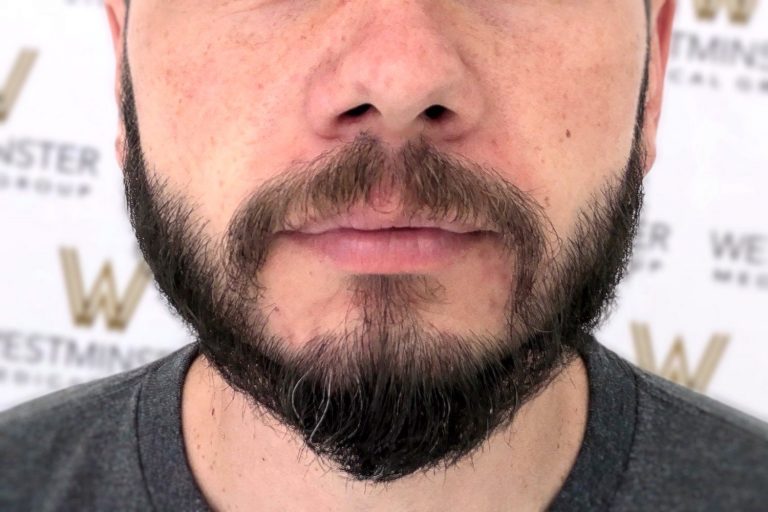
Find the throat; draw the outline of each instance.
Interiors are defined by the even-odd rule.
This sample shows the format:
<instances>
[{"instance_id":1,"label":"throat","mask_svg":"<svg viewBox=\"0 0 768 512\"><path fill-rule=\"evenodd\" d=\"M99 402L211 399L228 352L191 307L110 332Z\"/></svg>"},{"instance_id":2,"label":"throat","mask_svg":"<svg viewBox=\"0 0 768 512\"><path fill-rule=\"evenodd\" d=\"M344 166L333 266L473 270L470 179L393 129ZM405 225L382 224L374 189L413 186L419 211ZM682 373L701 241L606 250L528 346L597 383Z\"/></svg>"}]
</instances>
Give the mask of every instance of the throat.
<instances>
[{"instance_id":1,"label":"throat","mask_svg":"<svg viewBox=\"0 0 768 512\"><path fill-rule=\"evenodd\" d=\"M182 428L188 461L195 481L214 510L272 510L365 511L418 510L446 512L521 510L541 510L556 497L574 464L583 439L587 421L588 389L587 373L582 360L577 357L538 395L521 407L511 425L493 434L480 449L451 467L413 474L384 485L353 481L317 456L289 429L267 414L255 413L247 399L231 388L199 355L191 366L184 383L182 398Z\"/></svg>"}]
</instances>

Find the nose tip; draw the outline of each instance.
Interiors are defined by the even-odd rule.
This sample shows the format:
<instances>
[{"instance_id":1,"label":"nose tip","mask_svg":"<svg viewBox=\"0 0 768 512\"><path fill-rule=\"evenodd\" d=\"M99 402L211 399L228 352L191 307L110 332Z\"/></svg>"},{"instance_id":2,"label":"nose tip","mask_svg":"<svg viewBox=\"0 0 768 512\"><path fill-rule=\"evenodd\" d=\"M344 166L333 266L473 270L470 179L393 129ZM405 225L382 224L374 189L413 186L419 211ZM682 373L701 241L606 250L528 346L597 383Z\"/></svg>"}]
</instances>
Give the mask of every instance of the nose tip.
<instances>
[{"instance_id":1,"label":"nose tip","mask_svg":"<svg viewBox=\"0 0 768 512\"><path fill-rule=\"evenodd\" d=\"M322 138L350 140L364 130L382 140L394 142L420 135L436 140L456 139L472 130L482 116L483 102L479 84L460 53L459 44L450 40L422 9L411 8L392 12L386 17L369 14L356 33L352 31L346 45L329 51L323 66L316 68L310 80L306 100L306 115L315 132Z\"/></svg>"}]
</instances>

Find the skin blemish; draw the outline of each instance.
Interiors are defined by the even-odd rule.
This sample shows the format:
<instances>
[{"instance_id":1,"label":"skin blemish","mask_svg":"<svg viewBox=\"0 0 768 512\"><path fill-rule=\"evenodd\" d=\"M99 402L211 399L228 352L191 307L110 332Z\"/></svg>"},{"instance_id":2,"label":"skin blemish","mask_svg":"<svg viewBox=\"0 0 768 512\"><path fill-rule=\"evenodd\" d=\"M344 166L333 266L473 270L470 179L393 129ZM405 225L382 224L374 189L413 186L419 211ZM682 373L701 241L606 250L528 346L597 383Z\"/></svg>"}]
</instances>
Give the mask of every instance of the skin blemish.
<instances>
[{"instance_id":1,"label":"skin blemish","mask_svg":"<svg viewBox=\"0 0 768 512\"><path fill-rule=\"evenodd\" d=\"M566 132L566 137L569 138L571 137L571 133L570 129L567 129Z\"/></svg>"}]
</instances>

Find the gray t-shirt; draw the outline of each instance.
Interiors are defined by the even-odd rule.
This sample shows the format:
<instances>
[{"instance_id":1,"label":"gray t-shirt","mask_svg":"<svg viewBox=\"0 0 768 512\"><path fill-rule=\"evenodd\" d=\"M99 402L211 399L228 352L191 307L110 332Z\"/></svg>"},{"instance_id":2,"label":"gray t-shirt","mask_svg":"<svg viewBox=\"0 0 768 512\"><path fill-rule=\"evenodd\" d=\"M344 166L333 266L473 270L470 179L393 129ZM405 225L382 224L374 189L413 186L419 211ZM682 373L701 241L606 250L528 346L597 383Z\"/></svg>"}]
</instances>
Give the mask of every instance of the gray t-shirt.
<instances>
[{"instance_id":1,"label":"gray t-shirt","mask_svg":"<svg viewBox=\"0 0 768 512\"><path fill-rule=\"evenodd\" d=\"M193 343L160 360L136 370L48 395L0 414L0 511L209 511L190 470L181 434L180 403L183 378L198 349ZM589 412L585 438L572 471L549 511L768 511L768 425L703 396L642 371L592 339L584 355L589 377Z\"/></svg>"}]
</instances>

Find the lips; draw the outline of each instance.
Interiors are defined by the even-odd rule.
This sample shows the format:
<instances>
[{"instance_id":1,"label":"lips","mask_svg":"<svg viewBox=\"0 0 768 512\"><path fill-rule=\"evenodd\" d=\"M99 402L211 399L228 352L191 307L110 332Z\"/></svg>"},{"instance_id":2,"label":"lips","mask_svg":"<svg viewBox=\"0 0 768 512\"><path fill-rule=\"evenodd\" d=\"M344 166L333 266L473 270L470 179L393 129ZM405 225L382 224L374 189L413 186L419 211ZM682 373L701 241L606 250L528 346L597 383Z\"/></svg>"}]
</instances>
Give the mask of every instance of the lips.
<instances>
[{"instance_id":1,"label":"lips","mask_svg":"<svg viewBox=\"0 0 768 512\"><path fill-rule=\"evenodd\" d=\"M317 256L344 271L355 273L410 273L432 271L447 266L461 258L482 239L487 236L487 232L478 231L458 233L438 228L425 227L415 228L392 228L367 230L347 228L330 229L317 233L291 232L284 236L303 249L311 251Z\"/></svg>"},{"instance_id":2,"label":"lips","mask_svg":"<svg viewBox=\"0 0 768 512\"><path fill-rule=\"evenodd\" d=\"M331 218L319 220L310 219L291 231L281 231L280 235L296 244L300 250L307 250L341 270L353 273L408 273L434 271L448 266L459 260L470 250L493 233L474 225L452 219L436 219L426 215L416 214L408 215L401 212L381 212L362 207L351 209Z\"/></svg>"},{"instance_id":3,"label":"lips","mask_svg":"<svg viewBox=\"0 0 768 512\"><path fill-rule=\"evenodd\" d=\"M436 219L424 214L408 214L397 212L384 213L364 208L355 208L331 218L320 220L308 220L297 227L294 231L307 234L321 234L328 231L343 229L350 229L362 231L388 230L409 228L414 229L423 229L432 228L459 234L476 232L483 230L475 224L463 222L456 220Z\"/></svg>"}]
</instances>

